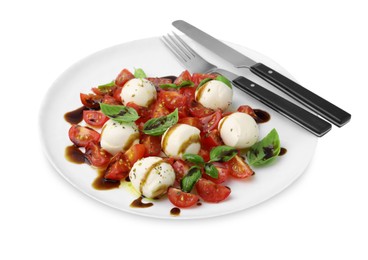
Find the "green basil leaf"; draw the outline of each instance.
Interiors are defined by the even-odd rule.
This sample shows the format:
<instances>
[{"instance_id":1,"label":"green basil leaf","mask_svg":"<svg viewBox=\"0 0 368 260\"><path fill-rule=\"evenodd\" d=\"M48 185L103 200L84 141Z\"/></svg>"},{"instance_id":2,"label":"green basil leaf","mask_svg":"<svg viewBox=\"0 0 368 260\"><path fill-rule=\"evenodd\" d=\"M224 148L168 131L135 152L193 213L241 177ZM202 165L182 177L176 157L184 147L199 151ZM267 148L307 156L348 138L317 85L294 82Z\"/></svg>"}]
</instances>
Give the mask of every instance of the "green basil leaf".
<instances>
[{"instance_id":1,"label":"green basil leaf","mask_svg":"<svg viewBox=\"0 0 368 260\"><path fill-rule=\"evenodd\" d=\"M272 162L279 154L281 149L279 136L276 130L277 129L273 129L268 133L269 134L260 141L256 143L251 147L247 153L247 155L248 163L253 166L259 166L268 164Z\"/></svg>"},{"instance_id":2,"label":"green basil leaf","mask_svg":"<svg viewBox=\"0 0 368 260\"><path fill-rule=\"evenodd\" d=\"M197 88L199 89L201 86L210 81L214 79L208 78L206 78L202 80L199 84Z\"/></svg>"},{"instance_id":3,"label":"green basil leaf","mask_svg":"<svg viewBox=\"0 0 368 260\"><path fill-rule=\"evenodd\" d=\"M182 178L181 183L181 187L182 191L186 192L190 192L195 184L201 177L201 171L199 167L197 166L192 166L188 171L188 173Z\"/></svg>"},{"instance_id":4,"label":"green basil leaf","mask_svg":"<svg viewBox=\"0 0 368 260\"><path fill-rule=\"evenodd\" d=\"M211 177L217 179L218 177L218 170L214 165L210 163L206 163L204 169L205 169L205 173Z\"/></svg>"},{"instance_id":5,"label":"green basil leaf","mask_svg":"<svg viewBox=\"0 0 368 260\"><path fill-rule=\"evenodd\" d=\"M178 109L176 108L173 112L166 116L158 117L160 118L153 118L149 120L144 124L143 128L143 132L146 134L154 136L162 135L167 129L174 125L178 122Z\"/></svg>"},{"instance_id":6,"label":"green basil leaf","mask_svg":"<svg viewBox=\"0 0 368 260\"><path fill-rule=\"evenodd\" d=\"M237 149L234 148L229 146L223 145L225 146L218 146L214 148L210 151L210 162L219 161L226 162L232 159L238 153Z\"/></svg>"},{"instance_id":7,"label":"green basil leaf","mask_svg":"<svg viewBox=\"0 0 368 260\"><path fill-rule=\"evenodd\" d=\"M147 77L144 71L142 70L144 69L138 68L136 69L135 69L134 73L134 77L137 78L145 78Z\"/></svg>"},{"instance_id":8,"label":"green basil leaf","mask_svg":"<svg viewBox=\"0 0 368 260\"><path fill-rule=\"evenodd\" d=\"M106 93L112 89L112 87L116 86L115 85L115 81L114 80L111 82L103 85L99 85L98 88L101 92Z\"/></svg>"},{"instance_id":9,"label":"green basil leaf","mask_svg":"<svg viewBox=\"0 0 368 260\"><path fill-rule=\"evenodd\" d=\"M225 77L221 75L219 75L214 79L222 82L232 89L232 86L230 81Z\"/></svg>"},{"instance_id":10,"label":"green basil leaf","mask_svg":"<svg viewBox=\"0 0 368 260\"><path fill-rule=\"evenodd\" d=\"M178 86L180 87L178 88L185 87L189 87L190 85L190 87L194 86L194 82L193 82L189 80L185 80L187 81L182 81Z\"/></svg>"},{"instance_id":11,"label":"green basil leaf","mask_svg":"<svg viewBox=\"0 0 368 260\"><path fill-rule=\"evenodd\" d=\"M190 154L188 153L183 155L183 159L192 163L199 164L203 164L205 163L203 158L199 155L195 154Z\"/></svg>"},{"instance_id":12,"label":"green basil leaf","mask_svg":"<svg viewBox=\"0 0 368 260\"><path fill-rule=\"evenodd\" d=\"M139 116L135 109L129 107L117 105L111 105L103 103L100 103L101 112L113 120L120 123L128 123L136 121L139 117Z\"/></svg>"},{"instance_id":13,"label":"green basil leaf","mask_svg":"<svg viewBox=\"0 0 368 260\"><path fill-rule=\"evenodd\" d=\"M170 88L179 89L180 87L175 84L163 84L159 85L159 87L165 89Z\"/></svg>"}]
</instances>

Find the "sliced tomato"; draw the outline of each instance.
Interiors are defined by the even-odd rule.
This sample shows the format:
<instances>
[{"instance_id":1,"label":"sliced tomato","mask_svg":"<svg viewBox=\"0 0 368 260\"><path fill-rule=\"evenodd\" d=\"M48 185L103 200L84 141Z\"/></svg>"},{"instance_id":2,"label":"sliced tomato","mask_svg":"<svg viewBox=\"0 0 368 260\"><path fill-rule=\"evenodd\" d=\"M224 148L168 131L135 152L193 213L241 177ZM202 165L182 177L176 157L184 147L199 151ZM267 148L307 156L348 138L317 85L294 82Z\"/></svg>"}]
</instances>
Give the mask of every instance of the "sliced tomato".
<instances>
[{"instance_id":1,"label":"sliced tomato","mask_svg":"<svg viewBox=\"0 0 368 260\"><path fill-rule=\"evenodd\" d=\"M119 74L115 80L115 84L118 86L124 86L125 83L131 79L135 78L134 77L134 75L128 70L127 69L123 69Z\"/></svg>"},{"instance_id":2,"label":"sliced tomato","mask_svg":"<svg viewBox=\"0 0 368 260\"><path fill-rule=\"evenodd\" d=\"M202 130L202 125L199 118L193 117L187 117L179 119L178 123L190 125L195 127L201 130Z\"/></svg>"},{"instance_id":3,"label":"sliced tomato","mask_svg":"<svg viewBox=\"0 0 368 260\"><path fill-rule=\"evenodd\" d=\"M189 103L195 100L195 95L196 87L182 87L184 88L180 88L179 93L180 93L186 97L187 103L187 104L191 104Z\"/></svg>"},{"instance_id":4,"label":"sliced tomato","mask_svg":"<svg viewBox=\"0 0 368 260\"><path fill-rule=\"evenodd\" d=\"M83 119L88 125L96 127L102 127L104 124L109 118L102 113L101 111L85 110L83 112Z\"/></svg>"},{"instance_id":5,"label":"sliced tomato","mask_svg":"<svg viewBox=\"0 0 368 260\"><path fill-rule=\"evenodd\" d=\"M197 73L193 73L192 78L192 80L196 86L204 79L209 78L213 79L217 77L217 75L215 74L205 74Z\"/></svg>"},{"instance_id":6,"label":"sliced tomato","mask_svg":"<svg viewBox=\"0 0 368 260\"><path fill-rule=\"evenodd\" d=\"M94 87L91 89L94 94L102 96L106 93L104 93L99 89L100 88L95 87Z\"/></svg>"},{"instance_id":7,"label":"sliced tomato","mask_svg":"<svg viewBox=\"0 0 368 260\"><path fill-rule=\"evenodd\" d=\"M240 107L236 110L239 112L245 113L251 116L256 119L257 117L256 113L254 111L251 107L246 105L241 105L243 106L238 106Z\"/></svg>"},{"instance_id":8,"label":"sliced tomato","mask_svg":"<svg viewBox=\"0 0 368 260\"><path fill-rule=\"evenodd\" d=\"M201 139L201 145L202 147L207 149L210 150L214 147L218 146L223 145L223 142L220 136L220 134L218 130L216 129L212 130L212 131L202 134Z\"/></svg>"},{"instance_id":9,"label":"sliced tomato","mask_svg":"<svg viewBox=\"0 0 368 260\"><path fill-rule=\"evenodd\" d=\"M105 179L119 181L129 175L130 167L123 153L119 152L112 158L110 162L105 171L104 177Z\"/></svg>"},{"instance_id":10,"label":"sliced tomato","mask_svg":"<svg viewBox=\"0 0 368 260\"><path fill-rule=\"evenodd\" d=\"M234 177L243 179L251 176L255 173L254 172L246 162L238 155L236 155L236 156L226 163L227 164L230 171L230 174Z\"/></svg>"},{"instance_id":11,"label":"sliced tomato","mask_svg":"<svg viewBox=\"0 0 368 260\"><path fill-rule=\"evenodd\" d=\"M89 142L91 142L98 143L100 138L100 134L96 131L88 127L86 127L78 125L72 125L70 129L69 130L69 137L70 139L76 146L81 147L86 147Z\"/></svg>"},{"instance_id":12,"label":"sliced tomato","mask_svg":"<svg viewBox=\"0 0 368 260\"><path fill-rule=\"evenodd\" d=\"M180 119L184 118L189 117L189 112L187 106L183 105L185 106L178 107L178 113L179 119Z\"/></svg>"},{"instance_id":13,"label":"sliced tomato","mask_svg":"<svg viewBox=\"0 0 368 260\"><path fill-rule=\"evenodd\" d=\"M186 208L190 207L194 205L198 202L199 198L197 195L189 193L184 192L179 189L171 187L170 187L167 194L169 199L171 203L177 207L182 208Z\"/></svg>"},{"instance_id":14,"label":"sliced tomato","mask_svg":"<svg viewBox=\"0 0 368 260\"><path fill-rule=\"evenodd\" d=\"M100 107L99 103L102 102L103 96L94 94L86 94L80 93L80 99L83 105L87 107L87 108L94 109L99 109Z\"/></svg>"},{"instance_id":15,"label":"sliced tomato","mask_svg":"<svg viewBox=\"0 0 368 260\"><path fill-rule=\"evenodd\" d=\"M108 104L111 105L121 105L121 102L115 99L113 96L109 95L104 95L103 100L102 98L102 103Z\"/></svg>"},{"instance_id":16,"label":"sliced tomato","mask_svg":"<svg viewBox=\"0 0 368 260\"><path fill-rule=\"evenodd\" d=\"M214 164L218 171L218 178L214 178L206 174L203 174L202 177L204 177L206 179L210 180L216 184L220 184L226 181L227 180L230 173L230 171L227 167L227 165L220 163L216 162L212 163Z\"/></svg>"},{"instance_id":17,"label":"sliced tomato","mask_svg":"<svg viewBox=\"0 0 368 260\"><path fill-rule=\"evenodd\" d=\"M202 147L201 148L198 154L199 155L203 158L205 162L209 161L210 159L210 154L209 150L205 149Z\"/></svg>"},{"instance_id":18,"label":"sliced tomato","mask_svg":"<svg viewBox=\"0 0 368 260\"><path fill-rule=\"evenodd\" d=\"M109 163L112 156L107 152L100 147L100 146L93 142L89 142L86 147L85 156L90 163L92 165L96 167L101 167L105 166Z\"/></svg>"},{"instance_id":19,"label":"sliced tomato","mask_svg":"<svg viewBox=\"0 0 368 260\"><path fill-rule=\"evenodd\" d=\"M179 182L185 175L188 171L190 167L189 166L187 163L181 160L178 160L172 165L176 175L176 180Z\"/></svg>"},{"instance_id":20,"label":"sliced tomato","mask_svg":"<svg viewBox=\"0 0 368 260\"><path fill-rule=\"evenodd\" d=\"M210 115L214 113L214 110L205 107L199 103L193 100L188 105L189 112L192 116L197 117L204 117Z\"/></svg>"},{"instance_id":21,"label":"sliced tomato","mask_svg":"<svg viewBox=\"0 0 368 260\"><path fill-rule=\"evenodd\" d=\"M145 153L145 145L141 144L134 144L125 152L124 156L130 167L132 167L136 161L137 161L143 157Z\"/></svg>"},{"instance_id":22,"label":"sliced tomato","mask_svg":"<svg viewBox=\"0 0 368 260\"><path fill-rule=\"evenodd\" d=\"M204 117L202 117L199 119L202 125L202 128L203 132L208 132L214 129L217 129L218 124L221 119L222 115L222 114L221 110L217 110L216 112L211 115Z\"/></svg>"},{"instance_id":23,"label":"sliced tomato","mask_svg":"<svg viewBox=\"0 0 368 260\"><path fill-rule=\"evenodd\" d=\"M184 106L186 103L186 97L178 92L176 91L162 91L159 93L159 97L165 106L167 108L171 110Z\"/></svg>"},{"instance_id":24,"label":"sliced tomato","mask_svg":"<svg viewBox=\"0 0 368 260\"><path fill-rule=\"evenodd\" d=\"M216 184L212 181L203 178L199 179L195 186L198 194L204 201L209 202L214 202L216 203L224 200L229 196L231 192L230 188L227 187L220 184Z\"/></svg>"},{"instance_id":25,"label":"sliced tomato","mask_svg":"<svg viewBox=\"0 0 368 260\"><path fill-rule=\"evenodd\" d=\"M117 101L121 103L122 103L121 95L122 89L122 88L123 87L119 86L115 88L113 92L113 98Z\"/></svg>"},{"instance_id":26,"label":"sliced tomato","mask_svg":"<svg viewBox=\"0 0 368 260\"><path fill-rule=\"evenodd\" d=\"M154 84L157 88L161 85L166 84L171 84L172 82L173 81L169 78L159 78L147 77L149 78L145 78Z\"/></svg>"},{"instance_id":27,"label":"sliced tomato","mask_svg":"<svg viewBox=\"0 0 368 260\"><path fill-rule=\"evenodd\" d=\"M184 71L178 76L174 82L174 84L179 85L185 81L192 81L191 75L189 71L187 70Z\"/></svg>"},{"instance_id":28,"label":"sliced tomato","mask_svg":"<svg viewBox=\"0 0 368 260\"><path fill-rule=\"evenodd\" d=\"M141 139L141 143L144 145L145 149L145 153L144 155L145 157L150 156L156 156L160 154L161 150L161 137L159 136L157 136L143 135Z\"/></svg>"},{"instance_id":29,"label":"sliced tomato","mask_svg":"<svg viewBox=\"0 0 368 260\"><path fill-rule=\"evenodd\" d=\"M152 113L152 118L156 118L170 114L170 111L168 110L160 99L158 99L154 104L151 109Z\"/></svg>"}]
</instances>

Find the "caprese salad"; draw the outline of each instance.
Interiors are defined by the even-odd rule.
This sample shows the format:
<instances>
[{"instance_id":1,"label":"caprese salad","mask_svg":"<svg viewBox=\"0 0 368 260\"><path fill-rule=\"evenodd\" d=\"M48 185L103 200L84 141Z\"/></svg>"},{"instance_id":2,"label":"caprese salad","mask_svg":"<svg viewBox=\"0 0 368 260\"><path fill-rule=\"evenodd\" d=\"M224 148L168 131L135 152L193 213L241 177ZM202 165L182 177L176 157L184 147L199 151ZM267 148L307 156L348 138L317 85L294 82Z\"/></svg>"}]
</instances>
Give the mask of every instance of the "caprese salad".
<instances>
[{"instance_id":1,"label":"caprese salad","mask_svg":"<svg viewBox=\"0 0 368 260\"><path fill-rule=\"evenodd\" d=\"M69 137L74 146L79 150L89 164L103 170L103 181L109 183L113 182L130 181L134 189L143 197L154 199L161 198L166 194L173 205L180 208L186 208L194 205L201 199L206 202L216 203L225 200L231 193L231 188L225 185L227 179L231 177L242 179L249 178L255 173L251 167L261 166L275 160L280 152L280 143L277 131L273 129L269 134L260 140L259 133L259 123L269 117L265 111L255 110L246 105L238 107L236 111L230 111L233 95L232 84L223 75L182 72L178 77L166 77L160 78L148 77L142 69L137 69L132 73L124 68L114 81L91 89L92 93L81 93L80 97L83 107L78 110L81 116L80 120L74 120L69 130Z\"/></svg>"}]
</instances>

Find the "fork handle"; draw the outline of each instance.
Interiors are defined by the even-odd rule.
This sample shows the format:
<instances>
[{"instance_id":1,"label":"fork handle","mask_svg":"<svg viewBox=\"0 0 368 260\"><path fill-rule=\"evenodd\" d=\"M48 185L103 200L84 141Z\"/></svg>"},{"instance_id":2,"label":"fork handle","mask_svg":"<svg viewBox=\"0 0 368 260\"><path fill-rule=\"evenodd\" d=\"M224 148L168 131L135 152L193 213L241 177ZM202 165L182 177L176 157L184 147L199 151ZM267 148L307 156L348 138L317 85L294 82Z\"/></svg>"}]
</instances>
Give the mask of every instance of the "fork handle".
<instances>
[{"instance_id":1,"label":"fork handle","mask_svg":"<svg viewBox=\"0 0 368 260\"><path fill-rule=\"evenodd\" d=\"M313 114L289 101L268 90L264 88L244 77L240 76L233 80L233 84L246 93L263 103L294 122L298 124L315 135L320 137L327 133L331 129L332 125Z\"/></svg>"}]
</instances>

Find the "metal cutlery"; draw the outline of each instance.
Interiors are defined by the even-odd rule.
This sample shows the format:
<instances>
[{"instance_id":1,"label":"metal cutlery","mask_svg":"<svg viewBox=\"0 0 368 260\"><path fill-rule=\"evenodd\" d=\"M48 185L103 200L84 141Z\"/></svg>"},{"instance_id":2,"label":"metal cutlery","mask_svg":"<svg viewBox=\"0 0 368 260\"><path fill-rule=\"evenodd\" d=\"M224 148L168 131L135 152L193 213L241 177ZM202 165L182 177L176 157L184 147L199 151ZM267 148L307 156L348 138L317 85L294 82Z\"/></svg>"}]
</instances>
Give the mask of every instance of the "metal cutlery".
<instances>
[{"instance_id":1,"label":"metal cutlery","mask_svg":"<svg viewBox=\"0 0 368 260\"><path fill-rule=\"evenodd\" d=\"M175 56L190 72L207 73L217 73L223 75L232 81L233 85L240 89L251 96L303 127L317 136L322 136L328 132L331 128L331 124L323 120L317 116L309 112L287 100L264 88L246 78L225 70L219 68L205 60L197 53L177 35L174 33L173 35L163 36L162 38L163 42Z\"/></svg>"},{"instance_id":2,"label":"metal cutlery","mask_svg":"<svg viewBox=\"0 0 368 260\"><path fill-rule=\"evenodd\" d=\"M186 22L182 20L177 20L172 23L174 26L192 39L201 44L218 55L231 63L238 68L247 68L254 74L273 85L306 106L319 115L334 124L340 127L349 122L351 115L345 111L307 89L273 69L260 62L257 62L237 51L213 37Z\"/></svg>"}]
</instances>

